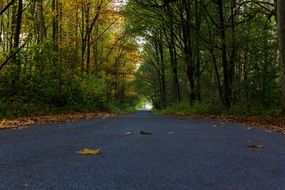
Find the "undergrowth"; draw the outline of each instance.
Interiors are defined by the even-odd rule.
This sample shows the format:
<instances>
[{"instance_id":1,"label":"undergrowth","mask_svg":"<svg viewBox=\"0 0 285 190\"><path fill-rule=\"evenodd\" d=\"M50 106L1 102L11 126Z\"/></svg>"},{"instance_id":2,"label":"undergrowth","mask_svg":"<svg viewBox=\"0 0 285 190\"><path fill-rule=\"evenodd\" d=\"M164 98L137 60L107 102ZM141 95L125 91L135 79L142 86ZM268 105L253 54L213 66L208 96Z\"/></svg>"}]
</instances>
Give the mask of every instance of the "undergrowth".
<instances>
[{"instance_id":1,"label":"undergrowth","mask_svg":"<svg viewBox=\"0 0 285 190\"><path fill-rule=\"evenodd\" d=\"M183 116L189 116L210 115L215 115L236 116L251 116L266 115L270 115L274 116L281 115L281 109L278 107L274 107L266 108L260 105L256 104L237 103L232 106L231 108L227 109L221 104L220 104L216 102L205 102L197 103L193 105L191 105L186 101L184 101L180 103L171 104L173 105L166 107L165 109L157 110L158 109L151 110L155 113L162 114L173 114Z\"/></svg>"}]
</instances>

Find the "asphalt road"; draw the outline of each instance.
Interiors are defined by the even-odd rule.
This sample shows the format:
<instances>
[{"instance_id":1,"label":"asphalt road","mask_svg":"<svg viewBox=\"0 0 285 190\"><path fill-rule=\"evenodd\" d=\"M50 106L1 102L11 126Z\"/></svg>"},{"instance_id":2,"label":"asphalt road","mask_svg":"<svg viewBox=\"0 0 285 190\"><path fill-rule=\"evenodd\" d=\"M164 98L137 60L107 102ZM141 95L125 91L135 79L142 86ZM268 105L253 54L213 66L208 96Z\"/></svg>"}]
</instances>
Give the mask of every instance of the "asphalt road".
<instances>
[{"instance_id":1,"label":"asphalt road","mask_svg":"<svg viewBox=\"0 0 285 190\"><path fill-rule=\"evenodd\" d=\"M247 132L244 125L226 123L224 128L214 127L218 122L191 120L179 120L173 117L153 115L147 112L137 112L137 113L106 119L89 120L36 126L19 130L0 130L0 190L18 189L61 190L67 189L114 190L178 190L182 189L189 190L273 190L285 190L285 136L277 133L267 134L264 129L257 128ZM101 147L102 154L98 156L91 156L81 155L74 152L86 147L91 148ZM253 149L247 146L248 141L258 144L264 144L264 148ZM154 135L144 136L139 134L140 130L150 131ZM134 135L124 135L129 131L133 131Z\"/></svg>"}]
</instances>

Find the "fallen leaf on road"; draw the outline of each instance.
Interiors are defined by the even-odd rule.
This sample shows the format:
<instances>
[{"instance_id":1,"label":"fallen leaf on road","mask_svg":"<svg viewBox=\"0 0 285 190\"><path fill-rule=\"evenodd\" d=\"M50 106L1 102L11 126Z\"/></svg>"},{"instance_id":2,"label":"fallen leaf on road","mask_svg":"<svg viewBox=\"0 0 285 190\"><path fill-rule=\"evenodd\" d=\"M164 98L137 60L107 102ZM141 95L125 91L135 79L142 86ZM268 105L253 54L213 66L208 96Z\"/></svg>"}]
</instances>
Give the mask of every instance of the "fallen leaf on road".
<instances>
[{"instance_id":1,"label":"fallen leaf on road","mask_svg":"<svg viewBox=\"0 0 285 190\"><path fill-rule=\"evenodd\" d=\"M23 185L24 187L28 187L32 185L33 182L32 179L30 179L26 181Z\"/></svg>"},{"instance_id":2,"label":"fallen leaf on road","mask_svg":"<svg viewBox=\"0 0 285 190\"><path fill-rule=\"evenodd\" d=\"M133 133L131 132L126 132L125 135L133 135Z\"/></svg>"},{"instance_id":3,"label":"fallen leaf on road","mask_svg":"<svg viewBox=\"0 0 285 190\"><path fill-rule=\"evenodd\" d=\"M140 134L143 135L152 135L152 133L151 132L141 131L140 130Z\"/></svg>"},{"instance_id":4,"label":"fallen leaf on road","mask_svg":"<svg viewBox=\"0 0 285 190\"><path fill-rule=\"evenodd\" d=\"M213 125L214 128L220 127L221 128L227 128L223 125Z\"/></svg>"},{"instance_id":5,"label":"fallen leaf on road","mask_svg":"<svg viewBox=\"0 0 285 190\"><path fill-rule=\"evenodd\" d=\"M86 155L97 155L101 154L101 152L100 148L94 149L84 148L84 149L77 151L76 152L76 153Z\"/></svg>"},{"instance_id":6,"label":"fallen leaf on road","mask_svg":"<svg viewBox=\"0 0 285 190\"><path fill-rule=\"evenodd\" d=\"M266 146L259 144L249 144L248 147L251 148L264 148Z\"/></svg>"}]
</instances>

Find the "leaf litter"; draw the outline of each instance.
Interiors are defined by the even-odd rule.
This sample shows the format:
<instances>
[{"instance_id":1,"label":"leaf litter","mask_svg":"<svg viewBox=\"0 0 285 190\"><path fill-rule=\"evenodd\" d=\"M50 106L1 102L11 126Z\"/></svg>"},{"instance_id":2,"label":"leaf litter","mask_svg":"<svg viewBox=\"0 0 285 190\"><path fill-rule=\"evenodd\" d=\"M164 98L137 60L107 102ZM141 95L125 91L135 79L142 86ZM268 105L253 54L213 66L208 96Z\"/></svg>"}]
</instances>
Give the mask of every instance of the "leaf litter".
<instances>
[{"instance_id":1,"label":"leaf litter","mask_svg":"<svg viewBox=\"0 0 285 190\"><path fill-rule=\"evenodd\" d=\"M200 119L208 121L232 122L238 122L246 124L248 126L245 130L251 130L256 127L260 127L271 130L272 131L278 132L281 134L285 135L285 115L275 116L268 115L254 116L245 116L215 115L201 115L187 116L179 114L169 114L177 116L182 119ZM213 127L218 127L218 125L213 125Z\"/></svg>"},{"instance_id":2,"label":"leaf litter","mask_svg":"<svg viewBox=\"0 0 285 190\"><path fill-rule=\"evenodd\" d=\"M102 118L103 119L117 115L118 114L110 113L96 112L92 112L90 113L73 113L59 114L49 115L39 116L21 117L13 119L0 119L0 129L7 129L9 128L22 129L32 125L59 122L64 122L68 121L73 122L77 120L88 119ZM59 128L62 125L58 125Z\"/></svg>"}]
</instances>

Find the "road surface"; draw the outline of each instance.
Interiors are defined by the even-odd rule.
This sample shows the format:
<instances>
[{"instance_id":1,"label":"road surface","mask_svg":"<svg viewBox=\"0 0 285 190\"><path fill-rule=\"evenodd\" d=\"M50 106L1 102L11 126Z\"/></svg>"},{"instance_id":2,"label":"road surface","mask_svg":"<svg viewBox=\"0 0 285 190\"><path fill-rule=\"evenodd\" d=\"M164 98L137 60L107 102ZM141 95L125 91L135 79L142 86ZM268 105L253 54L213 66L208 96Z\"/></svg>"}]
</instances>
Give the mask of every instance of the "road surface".
<instances>
[{"instance_id":1,"label":"road surface","mask_svg":"<svg viewBox=\"0 0 285 190\"><path fill-rule=\"evenodd\" d=\"M59 190L69 189L112 190L217 190L285 190L285 136L277 133L267 134L264 129L258 128L249 131L241 124L226 123L225 128L221 128L219 122L214 122L194 120L180 120L174 117L154 115L144 111L106 119L85 120L81 121L34 126L19 130L0 130L0 190L16 189ZM91 148L101 147L102 153L98 156L88 156L74 153L86 147ZM247 146L248 142L265 145L265 147L254 149ZM140 130L149 131L154 134L148 136L139 135ZM131 130L134 135L125 135Z\"/></svg>"}]
</instances>

